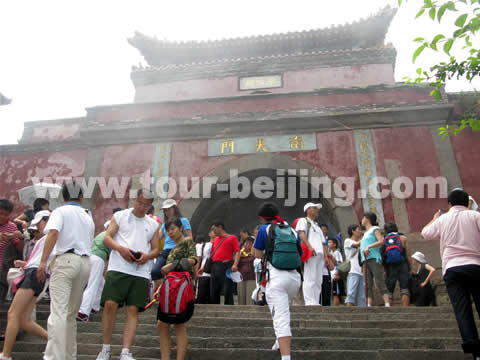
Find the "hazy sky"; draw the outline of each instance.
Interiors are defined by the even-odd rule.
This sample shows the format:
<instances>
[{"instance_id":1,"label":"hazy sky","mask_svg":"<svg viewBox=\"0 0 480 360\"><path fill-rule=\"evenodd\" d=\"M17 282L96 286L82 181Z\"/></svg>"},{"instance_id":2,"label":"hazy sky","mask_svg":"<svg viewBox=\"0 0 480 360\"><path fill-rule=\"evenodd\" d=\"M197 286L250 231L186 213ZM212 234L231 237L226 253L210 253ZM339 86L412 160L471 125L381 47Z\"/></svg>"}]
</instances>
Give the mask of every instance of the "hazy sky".
<instances>
[{"instance_id":1,"label":"hazy sky","mask_svg":"<svg viewBox=\"0 0 480 360\"><path fill-rule=\"evenodd\" d=\"M278 0L245 0L241 1L209 0L202 1L186 0L166 1L124 0L85 0L81 1L59 0L30 1L14 0L4 0L0 9L0 92L13 100L12 105L0 106L0 120L3 125L0 135L0 144L15 144L22 134L24 121L47 120L85 115L85 107L133 102L134 88L130 79L131 66L145 62L137 50L127 43L127 38L133 36L135 30L169 40L191 40L214 39L313 29L327 27L333 24L344 24L373 14L388 4L396 6L398 0L298 0L294 1ZM414 20L419 5L424 0L409 0L408 6L402 6L392 23L386 42L392 42L398 51L396 70L396 81L401 81L404 76L414 76L416 67L429 65L440 58L438 53L426 52L412 65L412 54L417 45L412 40L419 36L432 37L443 28L426 19ZM448 84L447 91L471 90L472 85L464 81L456 81ZM445 24L450 20L445 16Z\"/></svg>"}]
</instances>

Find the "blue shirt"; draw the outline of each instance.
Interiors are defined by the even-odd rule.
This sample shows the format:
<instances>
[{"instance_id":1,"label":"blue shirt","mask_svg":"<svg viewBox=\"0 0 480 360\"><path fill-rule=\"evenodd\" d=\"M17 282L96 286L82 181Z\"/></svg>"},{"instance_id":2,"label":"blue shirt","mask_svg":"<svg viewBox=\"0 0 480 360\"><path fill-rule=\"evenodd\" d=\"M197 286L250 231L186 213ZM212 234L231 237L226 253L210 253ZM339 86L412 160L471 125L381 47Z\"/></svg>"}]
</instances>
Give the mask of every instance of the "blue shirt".
<instances>
[{"instance_id":1,"label":"blue shirt","mask_svg":"<svg viewBox=\"0 0 480 360\"><path fill-rule=\"evenodd\" d=\"M379 230L381 229L377 226L373 226L369 231L365 232L365 233L361 241L360 248L361 255L362 261L365 261L365 258L363 252L368 246L377 242L378 241L375 235L375 231ZM380 264L382 263L382 259L380 251L380 247L375 247L377 248L370 248L369 251L369 255L367 256L367 260L374 259L376 259L376 262Z\"/></svg>"},{"instance_id":2,"label":"blue shirt","mask_svg":"<svg viewBox=\"0 0 480 360\"><path fill-rule=\"evenodd\" d=\"M173 249L176 245L175 241L171 239L168 235L164 224L162 224L161 231L163 231L165 239L164 246L163 250ZM186 236L186 230L191 230L191 226L187 218L181 217L180 219L182 223L183 227L183 235Z\"/></svg>"},{"instance_id":3,"label":"blue shirt","mask_svg":"<svg viewBox=\"0 0 480 360\"><path fill-rule=\"evenodd\" d=\"M267 243L268 235L268 227L272 224L265 224L260 226L255 242L253 246L254 248L259 250L264 251ZM293 231L295 234L300 245L300 239L298 233L295 231ZM300 246L300 252L301 256L303 253Z\"/></svg>"}]
</instances>

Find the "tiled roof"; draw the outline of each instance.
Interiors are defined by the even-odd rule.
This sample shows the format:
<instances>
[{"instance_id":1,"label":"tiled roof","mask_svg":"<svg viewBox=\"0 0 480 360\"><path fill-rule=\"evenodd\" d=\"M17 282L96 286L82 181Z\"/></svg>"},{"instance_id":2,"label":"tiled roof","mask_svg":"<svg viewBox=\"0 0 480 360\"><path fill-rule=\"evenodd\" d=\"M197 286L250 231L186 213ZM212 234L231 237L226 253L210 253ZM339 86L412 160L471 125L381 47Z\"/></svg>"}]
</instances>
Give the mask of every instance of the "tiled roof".
<instances>
[{"instance_id":1,"label":"tiled roof","mask_svg":"<svg viewBox=\"0 0 480 360\"><path fill-rule=\"evenodd\" d=\"M136 86L152 83L194 79L203 78L208 75L212 75L220 77L229 76L246 76L253 73L264 73L281 72L305 68L311 69L319 68L370 64L395 63L396 51L390 43L386 45L368 48L316 51L301 53L239 58L231 58L181 64L174 64L146 67L133 67L131 77Z\"/></svg>"},{"instance_id":2,"label":"tiled roof","mask_svg":"<svg viewBox=\"0 0 480 360\"><path fill-rule=\"evenodd\" d=\"M284 55L315 52L343 50L350 49L367 48L382 46L391 21L397 10L387 7L377 14L368 18L357 21L353 23L328 28L297 32L292 32L277 34L218 40L178 42L158 39L136 32L133 38L127 40L140 51L149 65L153 67L158 67L175 64L203 63L223 59L236 59Z\"/></svg>"}]
</instances>

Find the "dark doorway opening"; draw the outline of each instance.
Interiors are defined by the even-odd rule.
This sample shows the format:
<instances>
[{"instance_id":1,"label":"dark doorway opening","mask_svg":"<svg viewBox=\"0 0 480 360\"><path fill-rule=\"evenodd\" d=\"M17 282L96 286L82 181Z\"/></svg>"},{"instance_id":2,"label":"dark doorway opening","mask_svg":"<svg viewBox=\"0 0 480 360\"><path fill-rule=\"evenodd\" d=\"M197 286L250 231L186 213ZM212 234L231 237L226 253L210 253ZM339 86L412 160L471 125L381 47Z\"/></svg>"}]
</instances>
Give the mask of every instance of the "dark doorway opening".
<instances>
[{"instance_id":1,"label":"dark doorway opening","mask_svg":"<svg viewBox=\"0 0 480 360\"><path fill-rule=\"evenodd\" d=\"M326 223L329 228L329 236L335 236L338 232L338 224L328 202L323 197L321 193L319 197L314 197L311 195L316 195L310 184L303 184L302 189L308 188L305 198L296 198L295 205L286 207L284 198L278 198L277 186L278 182L276 169L256 169L239 174L239 176L244 176L253 184L254 180L262 176L270 178L274 184L274 190L272 196L268 199L260 199L253 195L253 190L245 199L232 198L230 191L226 192L216 190L218 186L213 188L210 198L203 200L197 208L192 216L191 223L195 234L201 234L206 235L213 221L220 219L225 223L227 232L238 235L241 228L245 227L251 231L260 223L257 213L260 205L264 202L268 201L277 204L280 210L280 216L291 224L296 218L305 216L303 209L304 205L309 202L322 203L323 207L317 220L319 224ZM300 194L301 180L299 177L295 177L295 181L289 180L295 188L295 194ZM285 181L285 194L289 191L289 181ZM222 184L229 184L231 180L227 180Z\"/></svg>"}]
</instances>

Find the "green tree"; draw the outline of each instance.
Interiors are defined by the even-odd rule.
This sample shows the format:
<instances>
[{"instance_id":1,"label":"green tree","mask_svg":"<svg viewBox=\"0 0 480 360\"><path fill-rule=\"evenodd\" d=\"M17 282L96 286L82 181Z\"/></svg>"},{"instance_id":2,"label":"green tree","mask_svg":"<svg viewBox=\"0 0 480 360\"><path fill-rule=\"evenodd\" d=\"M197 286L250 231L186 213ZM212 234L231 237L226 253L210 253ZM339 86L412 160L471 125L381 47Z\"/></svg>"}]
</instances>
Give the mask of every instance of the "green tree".
<instances>
[{"instance_id":1,"label":"green tree","mask_svg":"<svg viewBox=\"0 0 480 360\"><path fill-rule=\"evenodd\" d=\"M440 62L427 70L421 68L417 69L418 78L414 79L406 78L408 82L418 83L428 81L433 88L431 95L437 99L442 99L441 89L449 79L465 77L470 82L480 74L480 49L471 42L480 28L480 0L456 0L452 1L440 0L423 0L423 4L415 17L428 16L431 21L441 22L446 12L458 12L455 22L455 30L452 35L444 34L437 34L434 38L429 40L419 36L414 41L420 43L413 55L413 63L427 48L438 52L440 47L450 58L448 62ZM457 135L461 131L469 127L474 131L480 131L480 121L478 117L477 104L475 100L472 107L464 110L459 121L459 125L448 125L439 129L439 134L444 138L451 134ZM469 56L463 60L451 54L452 47L459 42L464 44L463 48ZM409 0L398 0L399 6Z\"/></svg>"}]
</instances>

